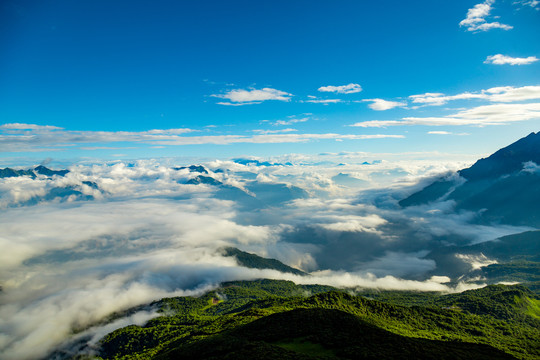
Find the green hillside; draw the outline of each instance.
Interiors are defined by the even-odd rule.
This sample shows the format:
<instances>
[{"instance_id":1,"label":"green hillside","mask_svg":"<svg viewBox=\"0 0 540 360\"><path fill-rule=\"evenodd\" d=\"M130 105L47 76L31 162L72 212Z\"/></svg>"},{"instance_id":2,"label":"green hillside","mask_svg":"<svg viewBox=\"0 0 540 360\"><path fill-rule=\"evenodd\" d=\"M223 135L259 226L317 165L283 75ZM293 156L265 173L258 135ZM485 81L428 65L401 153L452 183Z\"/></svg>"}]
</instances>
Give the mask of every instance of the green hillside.
<instances>
[{"instance_id":1,"label":"green hillside","mask_svg":"<svg viewBox=\"0 0 540 360\"><path fill-rule=\"evenodd\" d=\"M164 315L150 321L144 326L129 326L110 333L101 340L100 359L252 359L356 359L360 358L381 359L408 358L435 359L506 359L510 358L533 359L540 357L540 323L538 319L539 301L531 291L519 286L495 286L454 295L419 294L415 301L423 306L408 306L374 300L340 291L324 286L300 286L288 281L261 280L225 283L218 289L198 298L190 297L167 298L151 304ZM407 296L395 296L398 302ZM495 313L490 313L489 308L496 309Z\"/></svg>"}]
</instances>

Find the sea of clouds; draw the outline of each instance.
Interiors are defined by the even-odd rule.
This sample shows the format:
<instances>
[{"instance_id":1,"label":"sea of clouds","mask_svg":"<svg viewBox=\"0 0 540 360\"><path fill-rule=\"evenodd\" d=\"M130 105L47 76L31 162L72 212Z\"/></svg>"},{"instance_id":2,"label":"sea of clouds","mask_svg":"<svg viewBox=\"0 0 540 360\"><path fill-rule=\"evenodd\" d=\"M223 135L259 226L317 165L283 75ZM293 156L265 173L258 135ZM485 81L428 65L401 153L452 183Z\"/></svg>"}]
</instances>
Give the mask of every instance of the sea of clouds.
<instances>
[{"instance_id":1,"label":"sea of clouds","mask_svg":"<svg viewBox=\"0 0 540 360\"><path fill-rule=\"evenodd\" d=\"M438 176L444 176L466 165L452 160L433 165L432 159L406 161L387 156L388 160L366 159L365 153L320 154L316 159L299 155L273 160L268 164L216 160L203 163L209 174L202 174L185 169L175 170L176 163L172 159L73 164L66 176L13 177L0 180L0 358L5 359L39 359L77 339L83 339L90 347L109 331L130 324L140 324L157 315L152 309L145 309L109 324L101 323L106 316L169 296L199 295L225 281L262 278L285 279L304 284L324 284L342 287L454 292L477 287L477 283L452 283L435 261L426 257L433 248L453 244L462 245L484 241L525 230L506 226L491 227L472 223L473 213L453 213L451 202L401 209L398 201ZM269 270L248 269L238 265L234 258L222 256L221 248L231 246L263 256L275 258L312 274L306 277ZM186 184L189 180L201 175L214 178L224 185Z\"/></svg>"}]
</instances>

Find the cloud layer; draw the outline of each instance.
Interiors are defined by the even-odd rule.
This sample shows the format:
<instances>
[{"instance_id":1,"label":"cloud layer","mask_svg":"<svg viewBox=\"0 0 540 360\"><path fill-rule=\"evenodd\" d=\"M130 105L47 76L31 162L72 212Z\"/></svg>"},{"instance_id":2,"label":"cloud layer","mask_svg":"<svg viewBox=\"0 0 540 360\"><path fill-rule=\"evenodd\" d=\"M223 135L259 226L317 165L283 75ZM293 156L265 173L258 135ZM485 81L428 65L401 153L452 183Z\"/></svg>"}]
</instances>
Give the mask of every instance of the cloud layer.
<instances>
[{"instance_id":1,"label":"cloud layer","mask_svg":"<svg viewBox=\"0 0 540 360\"><path fill-rule=\"evenodd\" d=\"M145 161L72 166L66 177L10 178L0 179L0 283L3 289L0 295L0 356L6 359L37 359L68 341L84 337L95 343L101 334L132 322L141 323L155 315L151 308L103 329L98 322L112 313L168 296L198 295L223 281L260 278L287 279L300 283L325 284L336 286L445 291L450 292L478 286L474 284L460 284L456 287L443 283L436 263L424 256L442 240L459 244L483 241L517 230L509 228L469 225L467 214L453 215L419 208L401 212L394 208L396 200L404 195L420 176L459 168L460 164L453 162L434 166L428 161L376 161L372 155L363 153L339 153L314 157L298 156L255 162L214 161L205 165L209 175L225 185L189 184L199 173L154 161ZM306 278L269 270L256 270L239 267L232 258L223 258L218 248L232 246L279 260L314 273ZM83 195L71 196L53 189L77 187ZM358 180L342 185L333 180L340 173ZM389 186L392 190L376 190L381 186Z\"/></svg>"}]
</instances>

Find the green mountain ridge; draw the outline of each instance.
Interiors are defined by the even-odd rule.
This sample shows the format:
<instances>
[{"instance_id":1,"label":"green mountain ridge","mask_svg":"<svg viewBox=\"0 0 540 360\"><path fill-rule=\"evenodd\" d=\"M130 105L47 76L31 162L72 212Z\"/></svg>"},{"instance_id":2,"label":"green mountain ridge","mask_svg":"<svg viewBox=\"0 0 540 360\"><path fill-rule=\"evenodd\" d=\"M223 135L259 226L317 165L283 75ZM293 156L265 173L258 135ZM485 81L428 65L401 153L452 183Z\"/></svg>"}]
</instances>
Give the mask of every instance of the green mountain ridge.
<instances>
[{"instance_id":1,"label":"green mountain ridge","mask_svg":"<svg viewBox=\"0 0 540 360\"><path fill-rule=\"evenodd\" d=\"M523 286L507 286L501 285L450 295L418 293L413 306L398 305L389 301L382 302L328 287L312 285L296 285L290 281L269 280L229 282L200 297L180 297L163 299L152 304L164 315L149 321L145 326L129 326L110 333L100 341L99 359L211 359L215 358L236 359L260 358L265 359L393 359L405 353L404 358L443 359L481 359L490 357L496 359L534 359L540 357L540 321L530 313L538 310L539 299ZM485 304L487 309L508 308L511 316L503 312L490 313L477 304ZM407 303L402 299L396 294L397 302Z\"/></svg>"},{"instance_id":2,"label":"green mountain ridge","mask_svg":"<svg viewBox=\"0 0 540 360\"><path fill-rule=\"evenodd\" d=\"M428 340L401 336L374 326L347 312L334 309L310 308L300 308L266 316L219 335L208 338L186 346L181 346L156 357L156 359L165 360L177 358L196 359L253 359L255 356L260 359L386 359L405 358L428 359L514 359L514 357L490 346L468 343Z\"/></svg>"}]
</instances>

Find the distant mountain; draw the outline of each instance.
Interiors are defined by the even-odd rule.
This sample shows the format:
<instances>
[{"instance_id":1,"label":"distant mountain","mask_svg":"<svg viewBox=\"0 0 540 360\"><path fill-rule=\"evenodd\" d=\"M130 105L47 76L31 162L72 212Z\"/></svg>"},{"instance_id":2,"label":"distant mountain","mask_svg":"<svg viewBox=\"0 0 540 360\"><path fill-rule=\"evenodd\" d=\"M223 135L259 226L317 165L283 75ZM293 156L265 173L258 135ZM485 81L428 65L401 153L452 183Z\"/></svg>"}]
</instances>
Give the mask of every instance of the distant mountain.
<instances>
[{"instance_id":1,"label":"distant mountain","mask_svg":"<svg viewBox=\"0 0 540 360\"><path fill-rule=\"evenodd\" d=\"M233 247L228 247L223 249L224 256L236 258L237 262L242 266L250 268L261 269L271 269L281 271L279 272L292 273L298 275L307 275L307 273L284 264L276 259L264 258L259 256L255 254L245 252Z\"/></svg>"},{"instance_id":2,"label":"distant mountain","mask_svg":"<svg viewBox=\"0 0 540 360\"><path fill-rule=\"evenodd\" d=\"M225 184L211 176L199 175L185 182L185 184L197 185L202 184L214 186L216 187L215 197L222 200L231 200L241 207L248 209L253 209L262 208L270 206L276 206L300 198L306 198L309 196L307 192L301 188L291 185L280 183L268 183L256 181L257 180L245 182L245 190L231 185Z\"/></svg>"},{"instance_id":3,"label":"distant mountain","mask_svg":"<svg viewBox=\"0 0 540 360\"><path fill-rule=\"evenodd\" d=\"M453 200L456 204L456 210L465 210L478 211L480 222L489 222L540 227L540 172L536 166L540 161L540 132L533 133L498 151L487 158L478 160L472 167L458 171L459 177L443 178L437 180L423 189L400 201L399 204L404 207L424 204L442 200Z\"/></svg>"},{"instance_id":4,"label":"distant mountain","mask_svg":"<svg viewBox=\"0 0 540 360\"><path fill-rule=\"evenodd\" d=\"M38 174L45 175L51 177L55 175L61 176L65 176L70 171L68 170L57 170L59 171L52 170L44 166L40 165L33 169L34 172Z\"/></svg>"},{"instance_id":5,"label":"distant mountain","mask_svg":"<svg viewBox=\"0 0 540 360\"><path fill-rule=\"evenodd\" d=\"M65 176L70 170L52 170L44 166L40 165L32 169L22 170L17 170L10 168L0 169L0 178L27 176L34 178L38 175L44 175L50 177L55 175L60 176Z\"/></svg>"},{"instance_id":6,"label":"distant mountain","mask_svg":"<svg viewBox=\"0 0 540 360\"><path fill-rule=\"evenodd\" d=\"M339 185L350 187L364 186L369 184L369 182L365 180L359 179L354 177L349 174L344 173L340 173L332 177L332 181Z\"/></svg>"},{"instance_id":7,"label":"distant mountain","mask_svg":"<svg viewBox=\"0 0 540 360\"><path fill-rule=\"evenodd\" d=\"M35 179L36 175L32 170L17 170L10 168L3 168L5 169L0 169L0 178L8 178L12 177L29 176Z\"/></svg>"},{"instance_id":8,"label":"distant mountain","mask_svg":"<svg viewBox=\"0 0 540 360\"><path fill-rule=\"evenodd\" d=\"M95 198L91 195L85 194L82 187L87 186L95 190L99 190L99 187L97 183L90 181L83 181L79 184L74 184L62 186L56 186L48 189L46 195L36 195L23 202L16 204L19 205L35 205L41 202L55 200L64 201L76 199L79 200L92 200ZM67 170L53 170L41 165L32 168L19 170L8 168L0 169L0 178L9 178L26 176L35 179L40 175L48 177L49 179L55 176L63 177L71 171Z\"/></svg>"},{"instance_id":9,"label":"distant mountain","mask_svg":"<svg viewBox=\"0 0 540 360\"><path fill-rule=\"evenodd\" d=\"M222 185L222 182L211 177L207 176L200 175L187 181L186 184L198 185L199 184L213 185L215 186Z\"/></svg>"},{"instance_id":10,"label":"distant mountain","mask_svg":"<svg viewBox=\"0 0 540 360\"><path fill-rule=\"evenodd\" d=\"M234 162L243 165L248 165L263 166L267 167L272 166L292 166L293 164L289 162L284 163L286 164L278 163L271 163L267 161L260 161L255 159L251 159L237 158L238 159L233 159Z\"/></svg>"},{"instance_id":11,"label":"distant mountain","mask_svg":"<svg viewBox=\"0 0 540 360\"><path fill-rule=\"evenodd\" d=\"M187 169L191 172L196 172L201 173L208 174L208 172L204 166L198 165L192 165L188 167L174 167L173 170L180 170Z\"/></svg>"}]
</instances>

